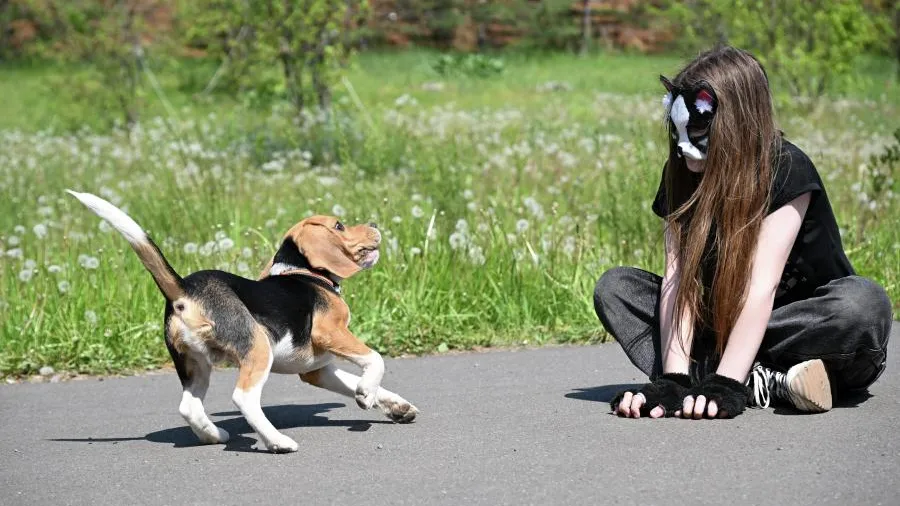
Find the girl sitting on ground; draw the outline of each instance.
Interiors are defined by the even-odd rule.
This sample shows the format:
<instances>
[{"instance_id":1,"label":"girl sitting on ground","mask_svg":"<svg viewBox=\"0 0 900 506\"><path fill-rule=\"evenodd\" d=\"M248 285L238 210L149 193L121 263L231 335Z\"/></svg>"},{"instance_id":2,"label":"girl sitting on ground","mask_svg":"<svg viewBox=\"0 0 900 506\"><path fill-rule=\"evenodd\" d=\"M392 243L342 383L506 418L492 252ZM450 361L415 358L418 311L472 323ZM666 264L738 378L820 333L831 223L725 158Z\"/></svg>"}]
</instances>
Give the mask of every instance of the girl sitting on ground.
<instances>
[{"instance_id":1,"label":"girl sitting on ground","mask_svg":"<svg viewBox=\"0 0 900 506\"><path fill-rule=\"evenodd\" d=\"M609 270L598 281L594 295L595 309L604 327L620 343L629 358L652 382L616 395L610 406L619 416L631 417L721 418L738 416L746 406L765 407L781 402L806 413L830 410L836 395L870 386L885 369L887 344L892 320L891 304L884 290L871 280L857 276L843 250L839 230L823 183L810 159L776 129L767 75L758 61L748 53L728 46L702 53L671 81L660 77L668 92L664 98L670 150L652 210L665 220L665 276L623 266Z\"/></svg>"}]
</instances>

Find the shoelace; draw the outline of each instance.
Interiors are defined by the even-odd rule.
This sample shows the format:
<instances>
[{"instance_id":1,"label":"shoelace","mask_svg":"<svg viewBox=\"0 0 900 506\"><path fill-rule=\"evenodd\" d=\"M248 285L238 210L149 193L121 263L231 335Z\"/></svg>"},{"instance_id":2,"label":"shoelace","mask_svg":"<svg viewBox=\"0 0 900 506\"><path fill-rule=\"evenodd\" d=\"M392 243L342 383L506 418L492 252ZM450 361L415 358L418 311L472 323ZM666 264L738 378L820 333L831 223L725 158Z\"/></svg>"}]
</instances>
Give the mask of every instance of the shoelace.
<instances>
[{"instance_id":1,"label":"shoelace","mask_svg":"<svg viewBox=\"0 0 900 506\"><path fill-rule=\"evenodd\" d=\"M751 371L750 380L753 385L753 398L755 403L755 407L764 408L768 408L774 395L777 398L784 398L787 391L786 376L784 373L773 371L757 363Z\"/></svg>"}]
</instances>

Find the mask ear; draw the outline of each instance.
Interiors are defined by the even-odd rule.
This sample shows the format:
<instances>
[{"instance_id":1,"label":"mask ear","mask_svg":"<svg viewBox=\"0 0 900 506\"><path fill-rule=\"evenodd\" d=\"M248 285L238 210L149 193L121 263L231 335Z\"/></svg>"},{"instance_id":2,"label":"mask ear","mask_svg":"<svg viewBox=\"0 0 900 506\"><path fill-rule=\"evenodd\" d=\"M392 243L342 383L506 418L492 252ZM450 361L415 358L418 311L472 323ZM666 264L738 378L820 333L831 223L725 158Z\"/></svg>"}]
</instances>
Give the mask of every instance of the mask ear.
<instances>
[{"instance_id":1,"label":"mask ear","mask_svg":"<svg viewBox=\"0 0 900 506\"><path fill-rule=\"evenodd\" d=\"M348 278L360 271L361 267L353 260L345 248L340 238L325 227L314 225L307 225L302 228L296 239L299 250L307 259L312 268L327 271L343 279Z\"/></svg>"}]
</instances>

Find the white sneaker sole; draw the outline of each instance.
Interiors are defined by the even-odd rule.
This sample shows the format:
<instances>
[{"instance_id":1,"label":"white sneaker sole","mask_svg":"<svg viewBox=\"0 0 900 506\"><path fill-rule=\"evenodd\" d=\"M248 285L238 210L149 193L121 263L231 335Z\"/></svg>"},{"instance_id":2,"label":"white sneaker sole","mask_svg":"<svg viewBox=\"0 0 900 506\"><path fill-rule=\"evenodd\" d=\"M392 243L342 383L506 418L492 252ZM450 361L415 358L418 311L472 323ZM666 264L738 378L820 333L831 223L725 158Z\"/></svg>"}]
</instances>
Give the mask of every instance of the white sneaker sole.
<instances>
[{"instance_id":1,"label":"white sneaker sole","mask_svg":"<svg viewBox=\"0 0 900 506\"><path fill-rule=\"evenodd\" d=\"M829 411L833 406L833 402L830 383L823 361L819 359L815 359L800 363L790 368L786 374L787 385L791 402L799 411L817 413Z\"/></svg>"}]
</instances>

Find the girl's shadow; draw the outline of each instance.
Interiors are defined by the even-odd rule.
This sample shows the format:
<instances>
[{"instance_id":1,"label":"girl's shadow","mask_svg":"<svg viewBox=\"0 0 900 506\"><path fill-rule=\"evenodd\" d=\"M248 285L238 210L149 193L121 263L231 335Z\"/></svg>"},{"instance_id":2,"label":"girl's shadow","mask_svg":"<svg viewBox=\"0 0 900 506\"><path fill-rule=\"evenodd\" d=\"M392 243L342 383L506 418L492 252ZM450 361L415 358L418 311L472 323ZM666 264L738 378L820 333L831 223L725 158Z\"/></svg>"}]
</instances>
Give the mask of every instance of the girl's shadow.
<instances>
[{"instance_id":1,"label":"girl's shadow","mask_svg":"<svg viewBox=\"0 0 900 506\"><path fill-rule=\"evenodd\" d=\"M575 399L589 401L609 403L615 395L624 390L629 389L636 389L641 387L641 384L612 384L593 387L577 388L573 391L565 395L565 397Z\"/></svg>"}]
</instances>

